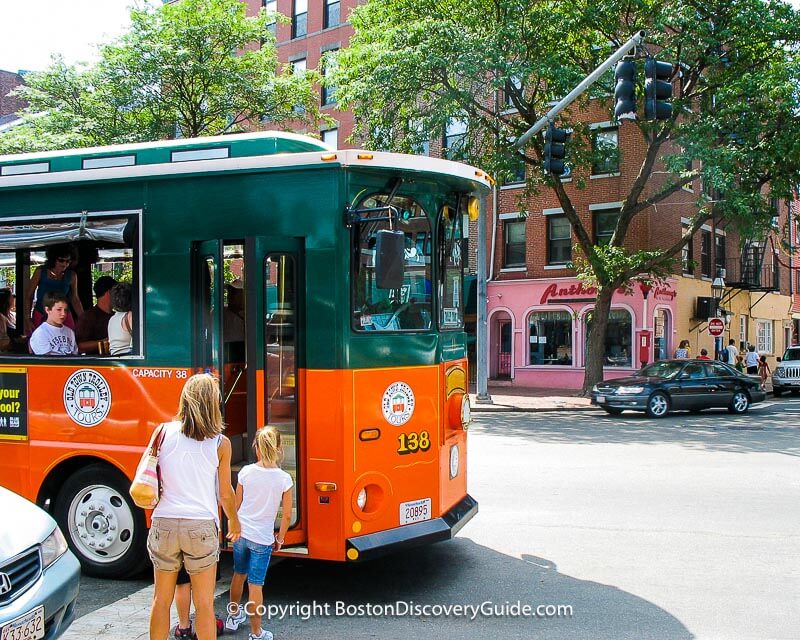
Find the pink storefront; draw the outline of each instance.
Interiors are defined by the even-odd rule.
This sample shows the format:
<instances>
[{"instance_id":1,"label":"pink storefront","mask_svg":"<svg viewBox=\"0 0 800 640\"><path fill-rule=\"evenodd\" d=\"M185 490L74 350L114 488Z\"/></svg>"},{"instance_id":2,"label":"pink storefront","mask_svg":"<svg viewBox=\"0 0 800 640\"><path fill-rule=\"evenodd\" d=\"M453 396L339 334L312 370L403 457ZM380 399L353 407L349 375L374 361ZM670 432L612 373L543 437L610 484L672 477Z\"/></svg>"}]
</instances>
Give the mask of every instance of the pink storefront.
<instances>
[{"instance_id":1,"label":"pink storefront","mask_svg":"<svg viewBox=\"0 0 800 640\"><path fill-rule=\"evenodd\" d=\"M593 309L596 291L574 278L553 278L536 280L494 281L488 283L489 379L510 381L514 386L567 389L578 389L583 385L588 313ZM664 284L651 287L636 284L630 294L620 291L614 294L610 316L604 368L606 379L628 375L639 368L643 361L650 362L671 357L676 346L674 323L677 297L676 280L670 280Z\"/></svg>"}]
</instances>

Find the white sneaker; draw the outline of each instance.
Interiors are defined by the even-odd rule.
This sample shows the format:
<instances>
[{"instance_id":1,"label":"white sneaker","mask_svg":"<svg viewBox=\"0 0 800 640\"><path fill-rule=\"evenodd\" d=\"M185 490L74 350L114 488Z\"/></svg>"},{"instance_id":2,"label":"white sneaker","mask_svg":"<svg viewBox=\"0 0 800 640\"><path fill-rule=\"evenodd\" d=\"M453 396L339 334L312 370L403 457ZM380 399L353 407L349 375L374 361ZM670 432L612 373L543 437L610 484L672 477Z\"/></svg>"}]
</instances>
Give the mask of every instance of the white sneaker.
<instances>
[{"instance_id":1,"label":"white sneaker","mask_svg":"<svg viewBox=\"0 0 800 640\"><path fill-rule=\"evenodd\" d=\"M273 640L273 634L269 631L262 628L261 632L258 636L252 633L249 634L249 640Z\"/></svg>"},{"instance_id":2,"label":"white sneaker","mask_svg":"<svg viewBox=\"0 0 800 640\"><path fill-rule=\"evenodd\" d=\"M226 630L236 631L242 623L246 621L247 616L243 607L239 605L238 611L236 615L228 615L226 619L225 626Z\"/></svg>"}]
</instances>

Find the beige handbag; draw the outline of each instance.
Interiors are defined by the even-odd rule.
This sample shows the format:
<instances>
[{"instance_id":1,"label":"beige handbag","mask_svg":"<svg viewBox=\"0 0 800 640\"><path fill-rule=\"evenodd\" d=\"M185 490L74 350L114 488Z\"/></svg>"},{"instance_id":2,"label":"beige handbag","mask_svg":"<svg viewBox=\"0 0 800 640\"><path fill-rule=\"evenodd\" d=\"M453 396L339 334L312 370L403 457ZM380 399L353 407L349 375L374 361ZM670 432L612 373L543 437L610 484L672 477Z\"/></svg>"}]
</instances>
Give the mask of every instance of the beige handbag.
<instances>
[{"instance_id":1,"label":"beige handbag","mask_svg":"<svg viewBox=\"0 0 800 640\"><path fill-rule=\"evenodd\" d=\"M130 488L129 493L136 505L144 509L153 509L158 503L161 493L160 471L158 465L158 458L165 433L164 425L162 424L157 429L150 446L145 450L139 463Z\"/></svg>"}]
</instances>

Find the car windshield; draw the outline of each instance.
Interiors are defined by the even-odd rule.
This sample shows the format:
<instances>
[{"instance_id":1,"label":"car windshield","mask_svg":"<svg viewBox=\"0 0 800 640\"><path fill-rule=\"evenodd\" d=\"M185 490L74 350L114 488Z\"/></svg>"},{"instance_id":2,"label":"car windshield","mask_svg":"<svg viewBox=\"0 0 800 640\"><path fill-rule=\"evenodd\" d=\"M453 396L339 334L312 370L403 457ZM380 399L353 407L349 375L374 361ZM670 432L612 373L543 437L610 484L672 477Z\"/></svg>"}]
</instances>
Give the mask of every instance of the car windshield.
<instances>
[{"instance_id":1,"label":"car windshield","mask_svg":"<svg viewBox=\"0 0 800 640\"><path fill-rule=\"evenodd\" d=\"M657 362L641 369L637 375L644 377L653 377L666 379L674 377L679 372L683 365L683 363L673 362Z\"/></svg>"},{"instance_id":2,"label":"car windshield","mask_svg":"<svg viewBox=\"0 0 800 640\"><path fill-rule=\"evenodd\" d=\"M800 360L800 347L793 347L795 348L790 348L786 350L784 354L782 359L788 361L793 361Z\"/></svg>"}]
</instances>

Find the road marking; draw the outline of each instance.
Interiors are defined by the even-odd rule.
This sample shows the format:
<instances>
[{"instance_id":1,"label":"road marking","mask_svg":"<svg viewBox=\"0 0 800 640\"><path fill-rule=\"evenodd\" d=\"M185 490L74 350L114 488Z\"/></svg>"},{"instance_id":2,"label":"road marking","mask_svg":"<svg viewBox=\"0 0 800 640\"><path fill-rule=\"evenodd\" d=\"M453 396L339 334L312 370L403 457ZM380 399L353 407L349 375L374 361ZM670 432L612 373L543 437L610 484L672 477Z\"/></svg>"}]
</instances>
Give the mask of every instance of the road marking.
<instances>
[{"instance_id":1,"label":"road marking","mask_svg":"<svg viewBox=\"0 0 800 640\"><path fill-rule=\"evenodd\" d=\"M89 613L76 620L61 638L65 640L85 640L89 638L114 637L129 640L149 640L149 619L154 587L151 585L129 595L113 603ZM216 585L215 597L229 590L231 580L223 575ZM170 638L178 619L173 605L171 613Z\"/></svg>"}]
</instances>

